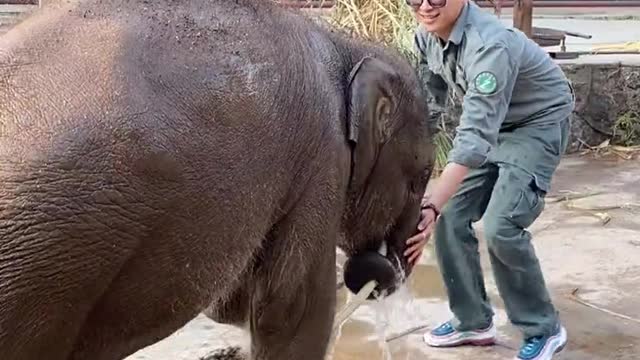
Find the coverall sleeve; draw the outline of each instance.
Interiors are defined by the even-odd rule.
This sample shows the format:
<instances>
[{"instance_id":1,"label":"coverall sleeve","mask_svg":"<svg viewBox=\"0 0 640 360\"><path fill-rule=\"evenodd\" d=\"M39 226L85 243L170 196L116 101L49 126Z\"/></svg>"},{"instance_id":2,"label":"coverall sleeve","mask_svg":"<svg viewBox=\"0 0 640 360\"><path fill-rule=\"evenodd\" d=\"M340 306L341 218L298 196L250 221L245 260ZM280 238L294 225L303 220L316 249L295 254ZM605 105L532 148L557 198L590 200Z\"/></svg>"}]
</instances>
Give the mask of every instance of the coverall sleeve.
<instances>
[{"instance_id":1,"label":"coverall sleeve","mask_svg":"<svg viewBox=\"0 0 640 360\"><path fill-rule=\"evenodd\" d=\"M481 167L486 161L490 150L497 145L498 134L508 110L517 74L517 64L508 47L500 42L480 49L474 56L470 65L466 67L465 72L466 80L469 85L462 104L462 112L453 145L448 157L448 161L463 165L472 168Z\"/></svg>"},{"instance_id":2,"label":"coverall sleeve","mask_svg":"<svg viewBox=\"0 0 640 360\"><path fill-rule=\"evenodd\" d=\"M414 49L418 56L418 72L423 83L427 94L430 114L429 115L430 119L436 119L444 112L445 108L448 91L448 87L444 79L439 75L430 70L428 63L428 57L424 40L424 37L418 32L414 37Z\"/></svg>"}]
</instances>

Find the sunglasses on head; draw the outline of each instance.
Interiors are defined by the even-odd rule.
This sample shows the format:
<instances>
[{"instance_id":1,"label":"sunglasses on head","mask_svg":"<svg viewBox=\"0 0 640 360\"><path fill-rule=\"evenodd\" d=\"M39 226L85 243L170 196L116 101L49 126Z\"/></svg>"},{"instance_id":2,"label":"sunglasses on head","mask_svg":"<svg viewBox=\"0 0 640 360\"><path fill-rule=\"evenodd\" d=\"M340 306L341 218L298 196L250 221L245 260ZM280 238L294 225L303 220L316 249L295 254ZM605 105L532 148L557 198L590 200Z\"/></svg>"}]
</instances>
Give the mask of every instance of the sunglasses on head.
<instances>
[{"instance_id":1,"label":"sunglasses on head","mask_svg":"<svg viewBox=\"0 0 640 360\"><path fill-rule=\"evenodd\" d=\"M433 8L441 8L445 6L447 2L447 0L405 0L406 4L414 8L419 8L424 2L425 1Z\"/></svg>"}]
</instances>

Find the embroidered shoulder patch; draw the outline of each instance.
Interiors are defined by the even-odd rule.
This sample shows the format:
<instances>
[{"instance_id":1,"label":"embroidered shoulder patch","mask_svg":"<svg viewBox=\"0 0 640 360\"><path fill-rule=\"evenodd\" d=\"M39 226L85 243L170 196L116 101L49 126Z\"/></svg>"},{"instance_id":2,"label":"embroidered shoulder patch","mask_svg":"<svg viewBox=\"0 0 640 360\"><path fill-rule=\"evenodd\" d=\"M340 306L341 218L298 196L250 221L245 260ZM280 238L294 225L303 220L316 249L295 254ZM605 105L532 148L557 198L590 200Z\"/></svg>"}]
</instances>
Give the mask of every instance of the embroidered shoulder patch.
<instances>
[{"instance_id":1,"label":"embroidered shoulder patch","mask_svg":"<svg viewBox=\"0 0 640 360\"><path fill-rule=\"evenodd\" d=\"M493 73L487 71L483 71L476 76L474 80L474 84L477 91L483 94L491 94L496 90L497 86L497 79Z\"/></svg>"}]
</instances>

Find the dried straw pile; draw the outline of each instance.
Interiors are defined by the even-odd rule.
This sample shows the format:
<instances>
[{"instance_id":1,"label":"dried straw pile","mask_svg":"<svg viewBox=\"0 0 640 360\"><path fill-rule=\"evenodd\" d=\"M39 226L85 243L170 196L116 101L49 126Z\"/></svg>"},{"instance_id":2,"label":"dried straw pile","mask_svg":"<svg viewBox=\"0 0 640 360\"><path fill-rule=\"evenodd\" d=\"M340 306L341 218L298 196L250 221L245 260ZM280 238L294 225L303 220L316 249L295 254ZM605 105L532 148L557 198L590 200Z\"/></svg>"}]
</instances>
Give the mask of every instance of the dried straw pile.
<instances>
[{"instance_id":1,"label":"dried straw pile","mask_svg":"<svg viewBox=\"0 0 640 360\"><path fill-rule=\"evenodd\" d=\"M413 36L416 25L415 19L410 9L403 0L336 0L335 5L328 20L332 25L349 32L354 35L379 42L397 49L408 58L413 59Z\"/></svg>"}]
</instances>

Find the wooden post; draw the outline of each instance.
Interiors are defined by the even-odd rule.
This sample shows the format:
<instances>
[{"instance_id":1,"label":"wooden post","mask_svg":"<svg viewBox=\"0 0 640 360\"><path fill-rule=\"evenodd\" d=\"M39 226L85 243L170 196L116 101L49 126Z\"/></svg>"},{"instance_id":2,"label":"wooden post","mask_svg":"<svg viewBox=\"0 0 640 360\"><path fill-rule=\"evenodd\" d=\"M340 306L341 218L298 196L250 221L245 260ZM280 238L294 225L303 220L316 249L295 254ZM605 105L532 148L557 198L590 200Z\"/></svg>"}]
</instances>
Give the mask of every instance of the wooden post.
<instances>
[{"instance_id":1,"label":"wooden post","mask_svg":"<svg viewBox=\"0 0 640 360\"><path fill-rule=\"evenodd\" d=\"M524 32L529 38L532 38L532 20L533 4L533 0L515 0L513 8L513 26Z\"/></svg>"}]
</instances>

